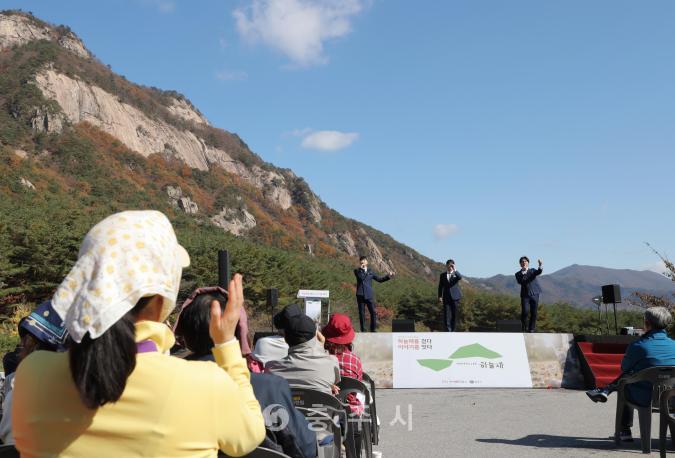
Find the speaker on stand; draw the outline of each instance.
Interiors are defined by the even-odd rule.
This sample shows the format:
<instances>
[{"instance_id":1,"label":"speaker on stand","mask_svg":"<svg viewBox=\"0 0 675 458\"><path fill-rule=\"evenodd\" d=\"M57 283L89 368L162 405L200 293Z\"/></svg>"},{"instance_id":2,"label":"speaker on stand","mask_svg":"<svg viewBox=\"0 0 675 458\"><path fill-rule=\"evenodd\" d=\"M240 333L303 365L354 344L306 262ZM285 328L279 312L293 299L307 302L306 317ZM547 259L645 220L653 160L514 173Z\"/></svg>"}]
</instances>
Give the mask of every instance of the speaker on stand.
<instances>
[{"instance_id":1,"label":"speaker on stand","mask_svg":"<svg viewBox=\"0 0 675 458\"><path fill-rule=\"evenodd\" d=\"M267 307L269 307L272 326L272 330L274 330L273 320L275 313L275 309L278 304L278 289L274 288L270 288L266 290L266 299Z\"/></svg>"},{"instance_id":2,"label":"speaker on stand","mask_svg":"<svg viewBox=\"0 0 675 458\"><path fill-rule=\"evenodd\" d=\"M599 295L592 298L592 302L598 307L598 322L601 323L602 315L603 296ZM605 303L605 314L606 330L606 334L609 335L609 328L608 315L607 306ZM603 329L600 324L599 330L601 335L603 333Z\"/></svg>"},{"instance_id":3,"label":"speaker on stand","mask_svg":"<svg viewBox=\"0 0 675 458\"><path fill-rule=\"evenodd\" d=\"M218 250L218 285L228 291L229 281L229 252L226 250Z\"/></svg>"}]
</instances>

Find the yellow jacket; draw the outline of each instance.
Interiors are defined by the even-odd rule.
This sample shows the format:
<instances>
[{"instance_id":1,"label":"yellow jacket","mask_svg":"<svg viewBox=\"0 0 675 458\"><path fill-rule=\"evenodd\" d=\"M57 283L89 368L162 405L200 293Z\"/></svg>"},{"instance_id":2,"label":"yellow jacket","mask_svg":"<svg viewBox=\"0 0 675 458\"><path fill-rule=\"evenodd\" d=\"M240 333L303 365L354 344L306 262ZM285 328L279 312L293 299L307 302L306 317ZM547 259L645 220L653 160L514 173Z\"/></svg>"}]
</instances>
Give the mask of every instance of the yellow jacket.
<instances>
[{"instance_id":1,"label":"yellow jacket","mask_svg":"<svg viewBox=\"0 0 675 458\"><path fill-rule=\"evenodd\" d=\"M250 383L250 375L236 341L214 349L215 362L187 361L162 354L174 344L174 336L166 325L157 322L141 321L136 324L136 341L153 340L161 352L138 353L136 366L119 401L91 411L83 405L71 377L67 353L34 352L20 364L15 381L13 412L13 430L17 448L23 457L132 457L136 456L159 457L216 457L218 448L232 456L243 456L260 444L265 436L264 420Z\"/></svg>"}]
</instances>

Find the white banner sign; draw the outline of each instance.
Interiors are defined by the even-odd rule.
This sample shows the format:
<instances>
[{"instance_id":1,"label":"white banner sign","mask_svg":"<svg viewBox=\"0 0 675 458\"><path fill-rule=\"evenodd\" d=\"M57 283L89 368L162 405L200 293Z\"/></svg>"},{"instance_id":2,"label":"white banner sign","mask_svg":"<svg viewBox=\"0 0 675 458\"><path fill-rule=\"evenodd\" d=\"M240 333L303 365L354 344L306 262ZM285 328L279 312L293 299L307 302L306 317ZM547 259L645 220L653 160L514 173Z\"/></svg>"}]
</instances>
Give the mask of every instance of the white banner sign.
<instances>
[{"instance_id":1,"label":"white banner sign","mask_svg":"<svg viewBox=\"0 0 675 458\"><path fill-rule=\"evenodd\" d=\"M468 388L493 387L515 387L532 388L532 383L523 334L518 333L393 333L393 388L443 388L447 387Z\"/></svg>"},{"instance_id":2,"label":"white banner sign","mask_svg":"<svg viewBox=\"0 0 675 458\"><path fill-rule=\"evenodd\" d=\"M329 298L329 290L299 290L296 298Z\"/></svg>"}]
</instances>

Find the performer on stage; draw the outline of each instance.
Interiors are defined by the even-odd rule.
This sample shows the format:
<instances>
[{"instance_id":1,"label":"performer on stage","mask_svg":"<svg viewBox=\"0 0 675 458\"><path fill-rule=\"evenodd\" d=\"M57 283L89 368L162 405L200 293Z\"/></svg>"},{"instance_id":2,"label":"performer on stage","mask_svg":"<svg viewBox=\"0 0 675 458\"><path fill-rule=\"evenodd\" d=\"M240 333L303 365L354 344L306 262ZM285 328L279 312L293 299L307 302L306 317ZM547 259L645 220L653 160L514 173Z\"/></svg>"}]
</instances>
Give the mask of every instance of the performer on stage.
<instances>
[{"instance_id":1,"label":"performer on stage","mask_svg":"<svg viewBox=\"0 0 675 458\"><path fill-rule=\"evenodd\" d=\"M518 260L522 269L515 274L517 283L521 285L521 290L520 294L521 300L521 323L523 332L535 332L536 328L537 308L541 289L536 277L543 272L541 259L538 260L538 269L529 268L529 257L523 256ZM527 320L529 312L529 324Z\"/></svg>"},{"instance_id":2,"label":"performer on stage","mask_svg":"<svg viewBox=\"0 0 675 458\"><path fill-rule=\"evenodd\" d=\"M372 279L380 283L387 281L393 277L394 273L390 272L387 276L379 276L373 271L368 268L368 260L364 255L359 258L360 263L360 267L354 270L356 281L356 296L359 314L359 320L361 332L365 332L365 306L367 306L370 314L370 332L375 332L376 328L376 319L375 300L372 285Z\"/></svg>"},{"instance_id":3,"label":"performer on stage","mask_svg":"<svg viewBox=\"0 0 675 458\"><path fill-rule=\"evenodd\" d=\"M454 332L456 325L456 319L458 308L462 295L459 283L462 278L461 274L456 270L454 260L450 259L446 263L447 271L440 275L438 287L438 294L439 302L443 304L444 323L448 332Z\"/></svg>"}]
</instances>

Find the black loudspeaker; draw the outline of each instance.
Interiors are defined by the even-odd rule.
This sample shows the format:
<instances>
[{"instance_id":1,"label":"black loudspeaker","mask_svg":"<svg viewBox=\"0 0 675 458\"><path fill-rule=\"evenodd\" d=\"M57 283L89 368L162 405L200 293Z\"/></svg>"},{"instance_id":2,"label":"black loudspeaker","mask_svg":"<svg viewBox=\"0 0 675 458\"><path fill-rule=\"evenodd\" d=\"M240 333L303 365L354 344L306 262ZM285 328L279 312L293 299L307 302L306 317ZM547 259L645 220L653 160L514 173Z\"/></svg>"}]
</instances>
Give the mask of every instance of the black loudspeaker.
<instances>
[{"instance_id":1,"label":"black loudspeaker","mask_svg":"<svg viewBox=\"0 0 675 458\"><path fill-rule=\"evenodd\" d=\"M620 285L615 284L611 285L606 285L602 286L602 297L603 303L607 304L612 303L621 303L621 296Z\"/></svg>"},{"instance_id":2,"label":"black loudspeaker","mask_svg":"<svg viewBox=\"0 0 675 458\"><path fill-rule=\"evenodd\" d=\"M520 320L508 319L503 319L501 320L496 320L496 332L518 332L518 333L522 332L522 324Z\"/></svg>"},{"instance_id":3,"label":"black loudspeaker","mask_svg":"<svg viewBox=\"0 0 675 458\"><path fill-rule=\"evenodd\" d=\"M275 309L278 303L278 289L274 288L270 288L266 290L266 297L267 307L269 308L271 320L271 326L274 330L274 321L273 323L275 313Z\"/></svg>"},{"instance_id":4,"label":"black loudspeaker","mask_svg":"<svg viewBox=\"0 0 675 458\"><path fill-rule=\"evenodd\" d=\"M266 298L267 304L268 306L273 308L277 306L278 302L278 289L274 288L271 288L266 290Z\"/></svg>"},{"instance_id":5,"label":"black loudspeaker","mask_svg":"<svg viewBox=\"0 0 675 458\"><path fill-rule=\"evenodd\" d=\"M218 285L228 291L229 281L229 252L226 250L218 250Z\"/></svg>"},{"instance_id":6,"label":"black loudspeaker","mask_svg":"<svg viewBox=\"0 0 675 458\"><path fill-rule=\"evenodd\" d=\"M415 324L414 320L406 319L394 319L392 322L392 332L415 332Z\"/></svg>"}]
</instances>

